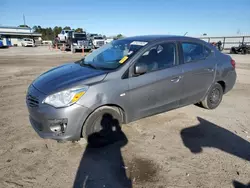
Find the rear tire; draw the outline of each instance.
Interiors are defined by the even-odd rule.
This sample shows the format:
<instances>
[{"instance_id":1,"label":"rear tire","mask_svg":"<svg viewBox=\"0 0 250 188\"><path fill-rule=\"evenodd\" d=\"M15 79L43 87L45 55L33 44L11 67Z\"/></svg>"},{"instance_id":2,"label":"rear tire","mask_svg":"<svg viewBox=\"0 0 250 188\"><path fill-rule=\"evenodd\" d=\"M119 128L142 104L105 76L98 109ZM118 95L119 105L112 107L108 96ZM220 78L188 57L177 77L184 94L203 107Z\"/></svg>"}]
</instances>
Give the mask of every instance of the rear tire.
<instances>
[{"instance_id":1,"label":"rear tire","mask_svg":"<svg viewBox=\"0 0 250 188\"><path fill-rule=\"evenodd\" d=\"M245 55L247 54L247 50L246 49L242 49L242 54Z\"/></svg>"},{"instance_id":2,"label":"rear tire","mask_svg":"<svg viewBox=\"0 0 250 188\"><path fill-rule=\"evenodd\" d=\"M230 50L230 54L236 54L236 52L235 48L231 48Z\"/></svg>"},{"instance_id":3,"label":"rear tire","mask_svg":"<svg viewBox=\"0 0 250 188\"><path fill-rule=\"evenodd\" d=\"M218 83L215 83L210 89L207 95L203 101L201 101L202 106L207 109L214 109L218 107L222 100L223 94L223 90L222 86Z\"/></svg>"},{"instance_id":4,"label":"rear tire","mask_svg":"<svg viewBox=\"0 0 250 188\"><path fill-rule=\"evenodd\" d=\"M101 107L96 110L88 117L83 126L82 132L82 136L87 140L89 145L93 147L101 147L115 142L119 139L118 136L120 134L116 134L116 132L119 133L121 129L120 126L122 122L122 116L118 108L116 107L106 106L102 106L104 107Z\"/></svg>"}]
</instances>

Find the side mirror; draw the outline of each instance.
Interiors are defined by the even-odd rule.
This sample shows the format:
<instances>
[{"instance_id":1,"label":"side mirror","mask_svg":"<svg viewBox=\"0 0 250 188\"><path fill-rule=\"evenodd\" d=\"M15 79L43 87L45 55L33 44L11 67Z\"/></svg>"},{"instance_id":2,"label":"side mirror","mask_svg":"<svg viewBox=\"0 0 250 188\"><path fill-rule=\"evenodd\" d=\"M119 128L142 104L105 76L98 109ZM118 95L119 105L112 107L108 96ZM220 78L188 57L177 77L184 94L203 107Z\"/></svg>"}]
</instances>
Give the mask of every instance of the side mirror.
<instances>
[{"instance_id":1,"label":"side mirror","mask_svg":"<svg viewBox=\"0 0 250 188\"><path fill-rule=\"evenodd\" d=\"M149 70L148 69L147 65L142 63L143 64L139 64L135 65L135 74L140 75L145 73Z\"/></svg>"}]
</instances>

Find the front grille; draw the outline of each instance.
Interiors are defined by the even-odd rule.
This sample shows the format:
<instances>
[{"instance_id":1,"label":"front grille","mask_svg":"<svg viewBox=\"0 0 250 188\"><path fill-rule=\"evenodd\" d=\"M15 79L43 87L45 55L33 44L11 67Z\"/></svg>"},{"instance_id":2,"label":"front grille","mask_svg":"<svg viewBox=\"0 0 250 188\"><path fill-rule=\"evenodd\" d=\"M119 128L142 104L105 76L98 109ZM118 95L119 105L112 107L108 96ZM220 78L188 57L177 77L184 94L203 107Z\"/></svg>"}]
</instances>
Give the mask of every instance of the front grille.
<instances>
[{"instance_id":1,"label":"front grille","mask_svg":"<svg viewBox=\"0 0 250 188\"><path fill-rule=\"evenodd\" d=\"M38 107L39 106L39 102L38 98L35 97L29 94L27 94L26 98L27 104L28 106L33 107Z\"/></svg>"},{"instance_id":2,"label":"front grille","mask_svg":"<svg viewBox=\"0 0 250 188\"><path fill-rule=\"evenodd\" d=\"M97 41L97 45L102 46L100 45L104 45L104 41Z\"/></svg>"},{"instance_id":3,"label":"front grille","mask_svg":"<svg viewBox=\"0 0 250 188\"><path fill-rule=\"evenodd\" d=\"M89 44L89 42L88 41L84 41L83 44L84 46L88 46Z\"/></svg>"},{"instance_id":4,"label":"front grille","mask_svg":"<svg viewBox=\"0 0 250 188\"><path fill-rule=\"evenodd\" d=\"M84 41L78 41L78 45L81 46L85 45L84 44Z\"/></svg>"}]
</instances>

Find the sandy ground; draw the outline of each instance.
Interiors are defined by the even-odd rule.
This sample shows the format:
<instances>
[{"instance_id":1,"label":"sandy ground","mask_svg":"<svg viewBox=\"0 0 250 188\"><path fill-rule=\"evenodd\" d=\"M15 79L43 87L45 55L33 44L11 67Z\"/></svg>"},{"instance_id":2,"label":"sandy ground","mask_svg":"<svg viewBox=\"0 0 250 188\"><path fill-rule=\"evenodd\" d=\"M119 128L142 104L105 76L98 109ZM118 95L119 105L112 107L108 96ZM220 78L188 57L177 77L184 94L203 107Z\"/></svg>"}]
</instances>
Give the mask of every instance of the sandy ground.
<instances>
[{"instance_id":1,"label":"sandy ground","mask_svg":"<svg viewBox=\"0 0 250 188\"><path fill-rule=\"evenodd\" d=\"M84 142L76 143L67 142L62 144L51 140L44 140L39 137L32 128L28 120L28 114L25 103L25 95L29 84L41 73L55 66L81 58L81 54L74 54L57 52L53 54L46 49L41 50L37 49L24 51L23 48L21 53L11 51L14 55L7 55L6 49L0 52L0 162L0 188L12 187L16 188L27 187L45 188L52 187L64 188L73 187L132 187L136 188L191 187L246 187L250 180L250 73L250 56L238 55L233 56L237 63L237 69L238 77L237 82L233 90L224 96L222 103L216 110L206 110L193 105L182 108L147 118L126 125L122 127L126 140L100 149L90 149Z\"/></svg>"}]
</instances>

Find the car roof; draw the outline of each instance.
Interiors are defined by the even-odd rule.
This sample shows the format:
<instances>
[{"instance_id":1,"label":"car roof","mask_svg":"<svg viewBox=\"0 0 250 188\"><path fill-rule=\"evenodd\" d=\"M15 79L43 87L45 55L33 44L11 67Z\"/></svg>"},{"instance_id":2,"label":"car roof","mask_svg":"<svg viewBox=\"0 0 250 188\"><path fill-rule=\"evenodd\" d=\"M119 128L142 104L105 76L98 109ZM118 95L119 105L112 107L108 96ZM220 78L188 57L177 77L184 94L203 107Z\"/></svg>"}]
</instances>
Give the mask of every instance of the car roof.
<instances>
[{"instance_id":1,"label":"car roof","mask_svg":"<svg viewBox=\"0 0 250 188\"><path fill-rule=\"evenodd\" d=\"M140 41L151 42L163 40L182 40L199 41L203 41L197 38L194 38L185 36L169 35L141 35L143 36L138 36L128 37L124 38L124 39L136 41Z\"/></svg>"}]
</instances>

